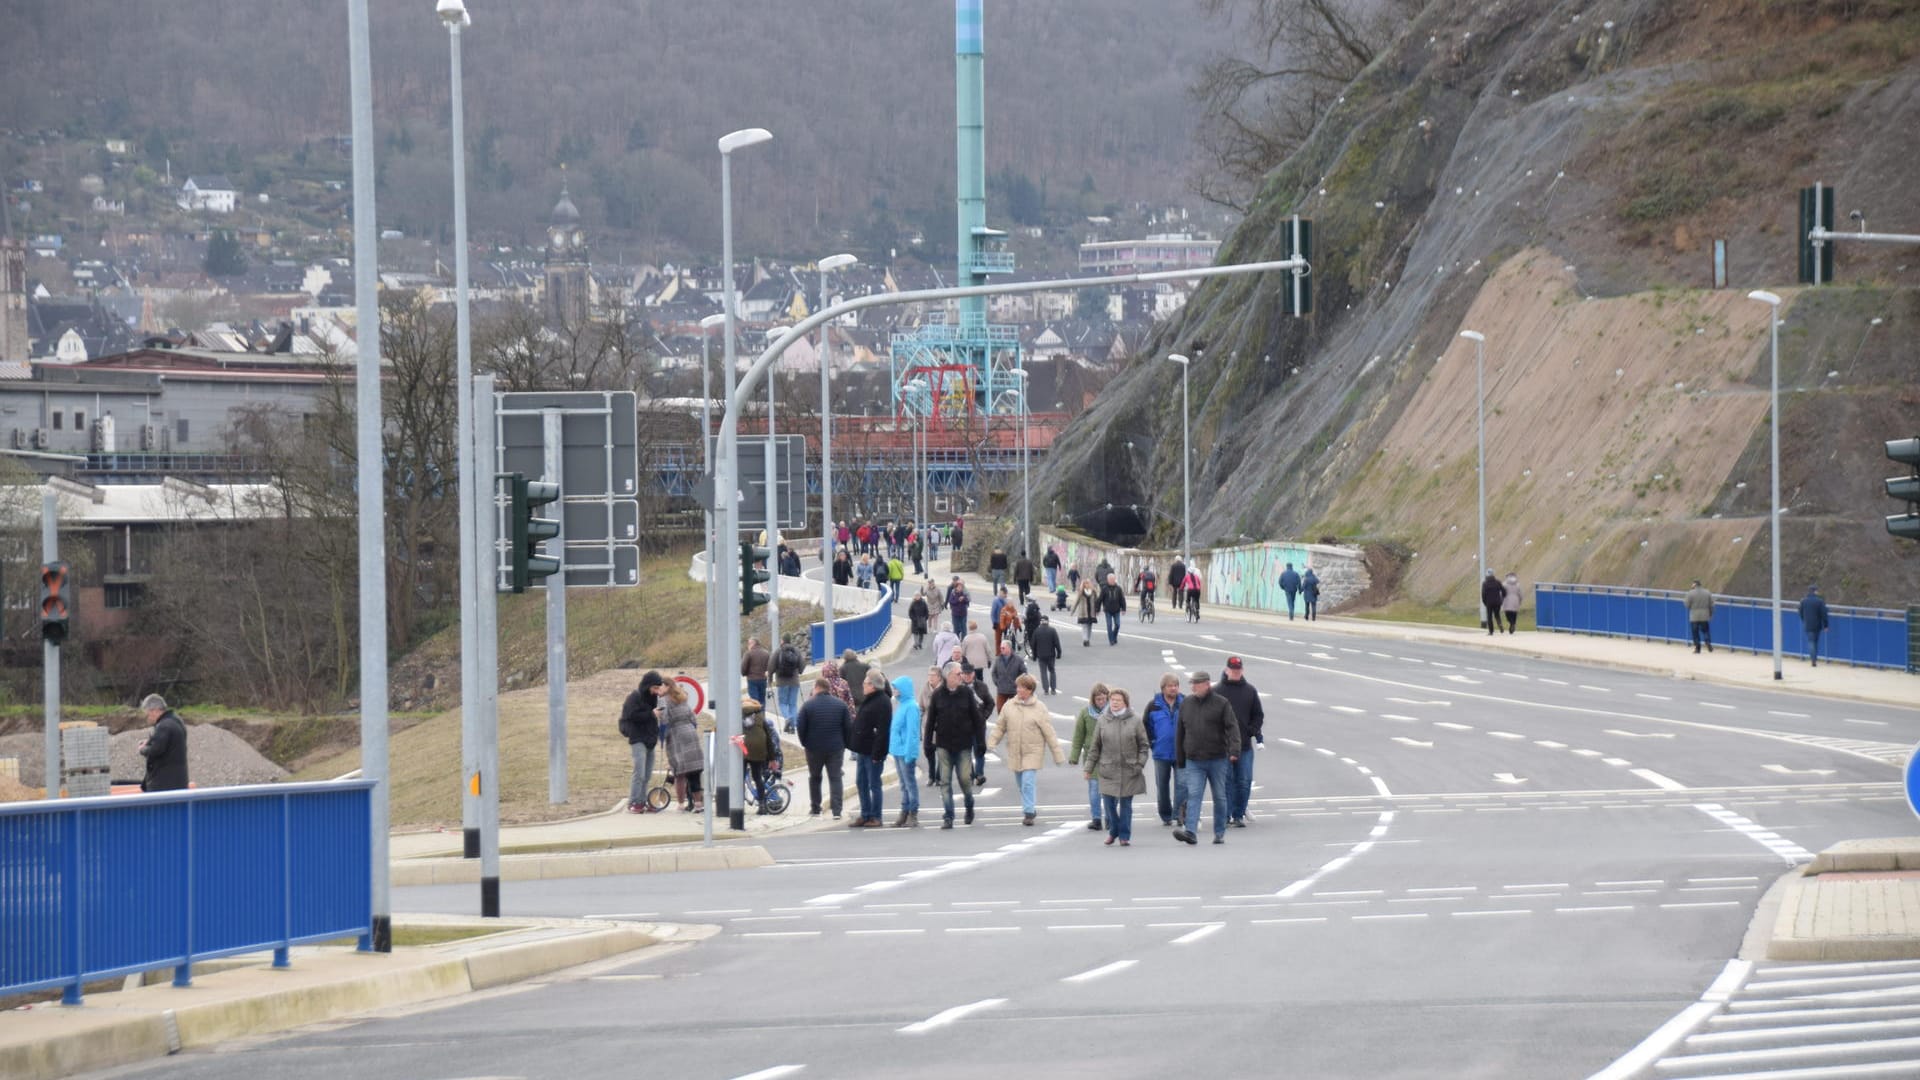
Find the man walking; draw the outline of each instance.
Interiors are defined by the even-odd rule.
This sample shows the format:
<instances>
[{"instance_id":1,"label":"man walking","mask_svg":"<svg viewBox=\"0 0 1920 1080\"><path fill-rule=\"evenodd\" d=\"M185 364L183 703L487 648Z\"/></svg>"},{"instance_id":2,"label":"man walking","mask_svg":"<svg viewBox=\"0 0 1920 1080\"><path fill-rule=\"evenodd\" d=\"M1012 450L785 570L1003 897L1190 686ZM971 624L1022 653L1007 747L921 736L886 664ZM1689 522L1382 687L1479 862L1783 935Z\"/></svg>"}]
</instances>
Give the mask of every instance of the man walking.
<instances>
[{"instance_id":1,"label":"man walking","mask_svg":"<svg viewBox=\"0 0 1920 1080\"><path fill-rule=\"evenodd\" d=\"M923 749L934 770L933 782L942 785L944 812L942 829L951 829L954 824L954 784L960 785L965 807L965 824L972 825L975 819L974 790L969 774L975 745L984 745L985 725L972 690L962 685L960 665L949 663L943 670L943 685L931 693L927 706Z\"/></svg>"},{"instance_id":2,"label":"man walking","mask_svg":"<svg viewBox=\"0 0 1920 1080\"><path fill-rule=\"evenodd\" d=\"M961 643L964 657L967 663L977 670L984 671L991 663L995 650L985 633L979 629L977 623L970 623L966 634Z\"/></svg>"},{"instance_id":3,"label":"man walking","mask_svg":"<svg viewBox=\"0 0 1920 1080\"><path fill-rule=\"evenodd\" d=\"M855 754L856 786L861 809L859 818L851 827L879 827L883 825L883 767L890 748L892 715L891 688L883 671L874 667L866 672L862 688L862 699L852 727L849 749Z\"/></svg>"},{"instance_id":4,"label":"man walking","mask_svg":"<svg viewBox=\"0 0 1920 1080\"><path fill-rule=\"evenodd\" d=\"M1027 602L1033 582L1035 567L1029 556L1023 551L1013 567L1013 577L1016 587L1019 602L1023 605Z\"/></svg>"},{"instance_id":5,"label":"man walking","mask_svg":"<svg viewBox=\"0 0 1920 1080\"><path fill-rule=\"evenodd\" d=\"M1118 584L1116 575L1108 572L1100 589L1099 606L1104 615L1106 630L1110 646L1117 644L1123 614L1127 609L1126 591Z\"/></svg>"},{"instance_id":6,"label":"man walking","mask_svg":"<svg viewBox=\"0 0 1920 1080\"><path fill-rule=\"evenodd\" d=\"M991 666L991 676L996 697L995 709L1003 710L1007 702L1016 695L1018 677L1028 673L1024 659L1014 652L1010 643L1002 640L998 653Z\"/></svg>"},{"instance_id":7,"label":"man walking","mask_svg":"<svg viewBox=\"0 0 1920 1080\"><path fill-rule=\"evenodd\" d=\"M1222 682L1215 692L1232 706L1239 729L1239 754L1231 771L1229 790L1231 821L1232 827L1244 827L1249 819L1248 805L1253 784L1255 749L1263 746L1264 709L1257 689L1244 678L1242 659L1234 655L1226 661Z\"/></svg>"},{"instance_id":8,"label":"man walking","mask_svg":"<svg viewBox=\"0 0 1920 1080\"><path fill-rule=\"evenodd\" d=\"M966 588L959 575L953 575L946 596L946 606L950 614L955 636L964 636L967 631L967 616L970 600Z\"/></svg>"},{"instance_id":9,"label":"man walking","mask_svg":"<svg viewBox=\"0 0 1920 1080\"><path fill-rule=\"evenodd\" d=\"M1481 585L1480 596L1484 612L1484 621L1490 636L1497 633L1501 609L1505 594L1505 590L1496 574L1489 569Z\"/></svg>"},{"instance_id":10,"label":"man walking","mask_svg":"<svg viewBox=\"0 0 1920 1080\"><path fill-rule=\"evenodd\" d=\"M1214 844L1224 844L1229 812L1227 789L1229 774L1237 762L1240 737L1232 706L1222 697L1211 692L1211 677L1202 669L1191 674L1191 692L1181 704L1177 721L1176 743L1186 805L1185 819L1173 837L1190 845L1196 844L1201 802L1209 787L1212 795Z\"/></svg>"},{"instance_id":11,"label":"man walking","mask_svg":"<svg viewBox=\"0 0 1920 1080\"><path fill-rule=\"evenodd\" d=\"M1046 589L1050 594L1057 590L1060 561L1059 554L1049 545L1042 561L1044 572Z\"/></svg>"},{"instance_id":12,"label":"man walking","mask_svg":"<svg viewBox=\"0 0 1920 1080\"><path fill-rule=\"evenodd\" d=\"M852 716L844 701L832 693L828 680L818 677L814 683L813 694L799 712L796 732L805 752L809 773L810 814L817 817L822 811L822 771L828 778L832 817L841 818L843 798L843 761L852 727Z\"/></svg>"},{"instance_id":13,"label":"man walking","mask_svg":"<svg viewBox=\"0 0 1920 1080\"><path fill-rule=\"evenodd\" d=\"M1043 613L1032 635L1032 648L1039 670L1043 693L1050 696L1057 693L1056 661L1062 657L1062 644L1057 631Z\"/></svg>"},{"instance_id":14,"label":"man walking","mask_svg":"<svg viewBox=\"0 0 1920 1080\"><path fill-rule=\"evenodd\" d=\"M846 680L853 697L853 705L857 708L864 699L866 691L865 680L870 666L858 658L858 654L853 648L845 648L841 656L840 669L841 677Z\"/></svg>"},{"instance_id":15,"label":"man walking","mask_svg":"<svg viewBox=\"0 0 1920 1080\"><path fill-rule=\"evenodd\" d=\"M981 727L981 739L974 744L972 778L976 787L984 787L986 746L985 741L986 724L995 711L995 701L987 684L981 676L981 670L967 663L961 665L961 686L973 695Z\"/></svg>"},{"instance_id":16,"label":"man walking","mask_svg":"<svg viewBox=\"0 0 1920 1080\"><path fill-rule=\"evenodd\" d=\"M750 638L742 660L741 673L746 680L747 692L764 710L767 702L767 682L771 659L768 651L757 638Z\"/></svg>"},{"instance_id":17,"label":"man walking","mask_svg":"<svg viewBox=\"0 0 1920 1080\"><path fill-rule=\"evenodd\" d=\"M1317 606L1320 592L1319 580L1310 566L1303 575L1301 583L1301 593L1304 604L1304 618L1308 621L1317 621Z\"/></svg>"},{"instance_id":18,"label":"man walking","mask_svg":"<svg viewBox=\"0 0 1920 1080\"><path fill-rule=\"evenodd\" d=\"M1702 586L1701 580L1694 579L1685 599L1689 623L1690 637L1694 652L1698 654L1704 641L1707 652L1712 653L1710 625L1713 608L1713 595Z\"/></svg>"},{"instance_id":19,"label":"man walking","mask_svg":"<svg viewBox=\"0 0 1920 1080\"><path fill-rule=\"evenodd\" d=\"M1285 596L1289 621L1295 618L1296 598L1302 587L1302 579L1289 561L1279 578L1278 583Z\"/></svg>"},{"instance_id":20,"label":"man walking","mask_svg":"<svg viewBox=\"0 0 1920 1080\"><path fill-rule=\"evenodd\" d=\"M795 724L800 705L800 677L804 667L804 659L798 648L789 640L780 645L772 660L772 671L777 699L777 712L784 721L785 730L790 733L795 731Z\"/></svg>"},{"instance_id":21,"label":"man walking","mask_svg":"<svg viewBox=\"0 0 1920 1080\"><path fill-rule=\"evenodd\" d=\"M187 733L183 722L168 706L163 697L157 694L148 694L140 705L153 730L149 738L140 744L139 751L146 759L146 770L140 790L147 792L182 790L189 788ZM49 789L57 787L58 777L48 780Z\"/></svg>"},{"instance_id":22,"label":"man walking","mask_svg":"<svg viewBox=\"0 0 1920 1080\"><path fill-rule=\"evenodd\" d=\"M1817 586L1810 586L1806 595L1799 603L1799 612L1807 643L1807 653L1812 667L1818 665L1820 635L1830 626L1827 605L1818 592Z\"/></svg>"},{"instance_id":23,"label":"man walking","mask_svg":"<svg viewBox=\"0 0 1920 1080\"><path fill-rule=\"evenodd\" d=\"M1008 558L1003 550L997 547L991 550L988 563L989 575L994 589L997 593L1006 583L1008 572Z\"/></svg>"}]
</instances>

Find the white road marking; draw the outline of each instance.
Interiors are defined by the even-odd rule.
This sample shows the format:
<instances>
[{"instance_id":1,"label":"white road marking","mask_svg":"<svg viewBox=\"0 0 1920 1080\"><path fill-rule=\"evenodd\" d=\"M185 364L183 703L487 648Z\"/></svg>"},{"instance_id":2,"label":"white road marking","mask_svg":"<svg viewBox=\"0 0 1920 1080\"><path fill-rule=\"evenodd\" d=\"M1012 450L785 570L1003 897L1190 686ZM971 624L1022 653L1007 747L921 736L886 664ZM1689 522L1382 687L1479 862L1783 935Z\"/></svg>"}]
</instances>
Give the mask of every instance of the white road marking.
<instances>
[{"instance_id":1,"label":"white road marking","mask_svg":"<svg viewBox=\"0 0 1920 1080\"><path fill-rule=\"evenodd\" d=\"M1313 700L1290 697L1282 698L1285 703L1303 706L1310 706L1317 703Z\"/></svg>"},{"instance_id":2,"label":"white road marking","mask_svg":"<svg viewBox=\"0 0 1920 1080\"><path fill-rule=\"evenodd\" d=\"M1666 883L1660 879L1639 879L1637 880L1615 881L1595 881L1595 885L1603 887L1626 886L1641 886L1650 885L1657 886Z\"/></svg>"},{"instance_id":3,"label":"white road marking","mask_svg":"<svg viewBox=\"0 0 1920 1080\"><path fill-rule=\"evenodd\" d=\"M1405 737L1395 737L1393 741L1410 747L1421 748L1430 748L1435 744L1431 741L1424 742Z\"/></svg>"},{"instance_id":4,"label":"white road marking","mask_svg":"<svg viewBox=\"0 0 1920 1080\"><path fill-rule=\"evenodd\" d=\"M946 928L944 932L951 934L966 933L1017 933L1021 929L1016 926L995 926L993 927L954 927Z\"/></svg>"},{"instance_id":5,"label":"white road marking","mask_svg":"<svg viewBox=\"0 0 1920 1080\"><path fill-rule=\"evenodd\" d=\"M1658 906L1664 909L1706 908L1723 907L1734 907L1741 906L1741 901L1709 901L1705 902L1687 902L1663 903Z\"/></svg>"},{"instance_id":6,"label":"white road marking","mask_svg":"<svg viewBox=\"0 0 1920 1080\"><path fill-rule=\"evenodd\" d=\"M1311 916L1307 917L1297 917L1249 920L1251 925L1273 925L1307 923L1323 923L1328 921L1327 917L1321 916Z\"/></svg>"},{"instance_id":7,"label":"white road marking","mask_svg":"<svg viewBox=\"0 0 1920 1080\"><path fill-rule=\"evenodd\" d=\"M1507 678L1525 681L1530 681L1530 677L1523 674L1501 672L1500 675Z\"/></svg>"},{"instance_id":8,"label":"white road marking","mask_svg":"<svg viewBox=\"0 0 1920 1080\"><path fill-rule=\"evenodd\" d=\"M1381 714L1381 718L1395 721L1406 722L1419 722L1418 718L1399 714Z\"/></svg>"},{"instance_id":9,"label":"white road marking","mask_svg":"<svg viewBox=\"0 0 1920 1080\"><path fill-rule=\"evenodd\" d=\"M1603 759L1606 764L1617 767L1626 767L1632 764L1629 760L1616 757L1608 757Z\"/></svg>"},{"instance_id":10,"label":"white road marking","mask_svg":"<svg viewBox=\"0 0 1920 1080\"><path fill-rule=\"evenodd\" d=\"M1512 915L1517 916L1530 915L1532 911L1525 909L1495 909L1491 910L1469 911L1459 911L1449 913L1454 917L1470 918L1474 917Z\"/></svg>"},{"instance_id":11,"label":"white road marking","mask_svg":"<svg viewBox=\"0 0 1920 1080\"><path fill-rule=\"evenodd\" d=\"M1329 708L1337 712L1356 715L1363 715L1366 710L1350 706L1334 705Z\"/></svg>"},{"instance_id":12,"label":"white road marking","mask_svg":"<svg viewBox=\"0 0 1920 1080\"><path fill-rule=\"evenodd\" d=\"M1811 718L1809 714L1788 711L1772 710L1768 710L1768 715L1786 718L1801 719L1807 719Z\"/></svg>"},{"instance_id":13,"label":"white road marking","mask_svg":"<svg viewBox=\"0 0 1920 1080\"><path fill-rule=\"evenodd\" d=\"M683 913L689 915L745 915L750 913L752 909L690 909Z\"/></svg>"},{"instance_id":14,"label":"white road marking","mask_svg":"<svg viewBox=\"0 0 1920 1080\"><path fill-rule=\"evenodd\" d=\"M1697 703L1704 707L1726 710L1735 710L1735 706L1728 704L1706 701Z\"/></svg>"},{"instance_id":15,"label":"white road marking","mask_svg":"<svg viewBox=\"0 0 1920 1080\"><path fill-rule=\"evenodd\" d=\"M1384 782L1377 775L1369 778L1380 795L1384 797L1391 797L1392 793Z\"/></svg>"},{"instance_id":16,"label":"white road marking","mask_svg":"<svg viewBox=\"0 0 1920 1080\"><path fill-rule=\"evenodd\" d=\"M1520 778L1509 772L1494 773L1493 779L1498 782L1506 784L1520 784L1528 782L1526 778Z\"/></svg>"},{"instance_id":17,"label":"white road marking","mask_svg":"<svg viewBox=\"0 0 1920 1080\"><path fill-rule=\"evenodd\" d=\"M1467 886L1431 887L1410 888L1405 891L1409 893L1438 894L1453 893L1465 893L1479 891L1477 886Z\"/></svg>"},{"instance_id":18,"label":"white road marking","mask_svg":"<svg viewBox=\"0 0 1920 1080\"><path fill-rule=\"evenodd\" d=\"M1482 680L1478 680L1464 675L1447 675L1442 678L1451 681L1473 685L1483 685Z\"/></svg>"},{"instance_id":19,"label":"white road marking","mask_svg":"<svg viewBox=\"0 0 1920 1080\"><path fill-rule=\"evenodd\" d=\"M1632 775L1635 775L1661 789L1673 791L1687 790L1686 786L1653 770L1641 768L1631 770Z\"/></svg>"},{"instance_id":20,"label":"white road marking","mask_svg":"<svg viewBox=\"0 0 1920 1080\"><path fill-rule=\"evenodd\" d=\"M1633 907L1629 905L1619 905L1617 906L1596 906L1562 907L1552 909L1557 913L1579 913L1632 911Z\"/></svg>"},{"instance_id":21,"label":"white road marking","mask_svg":"<svg viewBox=\"0 0 1920 1080\"><path fill-rule=\"evenodd\" d=\"M1421 912L1365 915L1356 915L1351 917L1353 922L1368 921L1411 920L1423 920L1429 918L1429 913Z\"/></svg>"},{"instance_id":22,"label":"white road marking","mask_svg":"<svg viewBox=\"0 0 1920 1080\"><path fill-rule=\"evenodd\" d=\"M1523 889L1565 889L1570 887L1570 883L1525 883L1521 884L1509 884L1501 887L1509 891Z\"/></svg>"},{"instance_id":23,"label":"white road marking","mask_svg":"<svg viewBox=\"0 0 1920 1080\"><path fill-rule=\"evenodd\" d=\"M1641 692L1636 692L1635 696L1639 698L1662 701L1671 701L1672 697Z\"/></svg>"},{"instance_id":24,"label":"white road marking","mask_svg":"<svg viewBox=\"0 0 1920 1080\"><path fill-rule=\"evenodd\" d=\"M1198 896L1155 896L1153 897L1133 897L1132 902L1137 903L1199 902L1202 898Z\"/></svg>"},{"instance_id":25,"label":"white road marking","mask_svg":"<svg viewBox=\"0 0 1920 1080\"><path fill-rule=\"evenodd\" d=\"M1205 925L1191 931L1173 940L1170 944L1181 945L1192 944L1219 931L1225 924L1216 922Z\"/></svg>"},{"instance_id":26,"label":"white road marking","mask_svg":"<svg viewBox=\"0 0 1920 1080\"><path fill-rule=\"evenodd\" d=\"M1726 877L1691 878L1685 880L1690 884L1746 882L1750 883L1759 881L1758 876L1732 876Z\"/></svg>"},{"instance_id":27,"label":"white road marking","mask_svg":"<svg viewBox=\"0 0 1920 1080\"><path fill-rule=\"evenodd\" d=\"M924 928L892 928L888 929L858 929L846 931L848 936L882 936L915 935L927 933Z\"/></svg>"},{"instance_id":28,"label":"white road marking","mask_svg":"<svg viewBox=\"0 0 1920 1080\"><path fill-rule=\"evenodd\" d=\"M1068 983L1080 983L1089 982L1127 969L1136 965L1139 961L1133 960L1119 960L1072 976L1064 977L1060 981Z\"/></svg>"},{"instance_id":29,"label":"white road marking","mask_svg":"<svg viewBox=\"0 0 1920 1080\"><path fill-rule=\"evenodd\" d=\"M804 1070L806 1065L788 1064L771 1067L737 1077L733 1080L775 1080L795 1074Z\"/></svg>"},{"instance_id":30,"label":"white road marking","mask_svg":"<svg viewBox=\"0 0 1920 1080\"><path fill-rule=\"evenodd\" d=\"M1526 737L1520 734L1501 731L1488 731L1486 734L1492 737L1511 740L1524 740Z\"/></svg>"},{"instance_id":31,"label":"white road marking","mask_svg":"<svg viewBox=\"0 0 1920 1080\"><path fill-rule=\"evenodd\" d=\"M802 917L798 915L779 915L775 916L764 916L742 917L735 918L729 921L735 924L786 921L798 921Z\"/></svg>"},{"instance_id":32,"label":"white road marking","mask_svg":"<svg viewBox=\"0 0 1920 1080\"><path fill-rule=\"evenodd\" d=\"M1434 726L1448 730L1463 731L1468 731L1473 730L1472 725L1463 724L1452 722L1435 722Z\"/></svg>"},{"instance_id":33,"label":"white road marking","mask_svg":"<svg viewBox=\"0 0 1920 1080\"><path fill-rule=\"evenodd\" d=\"M1598 757L1603 756L1603 752L1595 750L1589 749L1576 748L1571 751L1573 754L1585 757Z\"/></svg>"},{"instance_id":34,"label":"white road marking","mask_svg":"<svg viewBox=\"0 0 1920 1080\"><path fill-rule=\"evenodd\" d=\"M1793 769L1777 764L1767 764L1762 767L1769 771L1784 775L1812 775L1825 776L1832 775L1838 770L1828 769Z\"/></svg>"},{"instance_id":35,"label":"white road marking","mask_svg":"<svg viewBox=\"0 0 1920 1080\"><path fill-rule=\"evenodd\" d=\"M816 937L822 935L822 931L815 930L809 931L757 932L748 932L738 935L743 938L780 938L803 937Z\"/></svg>"},{"instance_id":36,"label":"white road marking","mask_svg":"<svg viewBox=\"0 0 1920 1080\"><path fill-rule=\"evenodd\" d=\"M1605 734L1631 738L1645 738L1672 739L1676 737L1674 733L1668 732L1642 733L1616 729L1604 729Z\"/></svg>"},{"instance_id":37,"label":"white road marking","mask_svg":"<svg viewBox=\"0 0 1920 1080\"><path fill-rule=\"evenodd\" d=\"M1006 1002L1005 998L991 998L947 1009L925 1020L914 1023L898 1029L899 1033L908 1034L920 1033L949 1025L973 1013L998 1006Z\"/></svg>"},{"instance_id":38,"label":"white road marking","mask_svg":"<svg viewBox=\"0 0 1920 1080\"><path fill-rule=\"evenodd\" d=\"M1560 686L1567 686L1570 684L1567 681L1545 677L1537 677L1539 681L1548 684Z\"/></svg>"},{"instance_id":39,"label":"white road marking","mask_svg":"<svg viewBox=\"0 0 1920 1080\"><path fill-rule=\"evenodd\" d=\"M857 894L849 893L831 893L809 899L803 902L810 905L817 905L830 906L839 904L851 899L855 899Z\"/></svg>"},{"instance_id":40,"label":"white road marking","mask_svg":"<svg viewBox=\"0 0 1920 1080\"><path fill-rule=\"evenodd\" d=\"M1535 745L1551 749L1565 749L1567 744L1549 740L1535 740Z\"/></svg>"},{"instance_id":41,"label":"white road marking","mask_svg":"<svg viewBox=\"0 0 1920 1080\"><path fill-rule=\"evenodd\" d=\"M1578 688L1592 692L1607 693L1614 692L1609 688L1585 684L1578 684Z\"/></svg>"},{"instance_id":42,"label":"white road marking","mask_svg":"<svg viewBox=\"0 0 1920 1080\"><path fill-rule=\"evenodd\" d=\"M1862 725L1887 726L1889 722L1874 720L1867 720L1851 718L1843 718L1843 722Z\"/></svg>"}]
</instances>

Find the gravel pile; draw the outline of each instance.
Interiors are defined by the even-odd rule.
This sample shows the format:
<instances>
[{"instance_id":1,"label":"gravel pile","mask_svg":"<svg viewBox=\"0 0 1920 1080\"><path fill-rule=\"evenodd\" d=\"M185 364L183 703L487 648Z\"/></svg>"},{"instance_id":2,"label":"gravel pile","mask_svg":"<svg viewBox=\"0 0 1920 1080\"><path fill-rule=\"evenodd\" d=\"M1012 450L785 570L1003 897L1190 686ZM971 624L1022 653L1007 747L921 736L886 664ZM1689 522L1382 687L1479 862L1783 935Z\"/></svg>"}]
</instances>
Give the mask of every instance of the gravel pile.
<instances>
[{"instance_id":1,"label":"gravel pile","mask_svg":"<svg viewBox=\"0 0 1920 1080\"><path fill-rule=\"evenodd\" d=\"M215 725L187 724L189 779L198 788L275 782L287 778L288 772L260 754L242 738ZM0 737L0 757L18 757L21 783L29 787L42 787L44 736L36 732ZM138 752L139 744L147 738L147 729L141 728L120 733L111 739L112 780L138 781L145 773L145 760Z\"/></svg>"}]
</instances>

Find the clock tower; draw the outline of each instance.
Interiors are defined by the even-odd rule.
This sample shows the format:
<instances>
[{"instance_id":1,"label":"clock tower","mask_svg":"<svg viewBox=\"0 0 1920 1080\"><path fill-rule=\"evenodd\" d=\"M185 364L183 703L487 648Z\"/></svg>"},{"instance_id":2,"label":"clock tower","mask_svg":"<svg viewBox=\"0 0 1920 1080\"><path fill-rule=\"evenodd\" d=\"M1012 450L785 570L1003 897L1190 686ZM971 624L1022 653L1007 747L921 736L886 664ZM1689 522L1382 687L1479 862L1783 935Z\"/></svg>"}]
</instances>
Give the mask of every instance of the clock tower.
<instances>
[{"instance_id":1,"label":"clock tower","mask_svg":"<svg viewBox=\"0 0 1920 1080\"><path fill-rule=\"evenodd\" d=\"M570 197L563 177L562 192L551 214L545 256L545 312L549 324L556 326L578 326L587 320L589 308L589 254L584 232L580 225L580 213Z\"/></svg>"}]
</instances>

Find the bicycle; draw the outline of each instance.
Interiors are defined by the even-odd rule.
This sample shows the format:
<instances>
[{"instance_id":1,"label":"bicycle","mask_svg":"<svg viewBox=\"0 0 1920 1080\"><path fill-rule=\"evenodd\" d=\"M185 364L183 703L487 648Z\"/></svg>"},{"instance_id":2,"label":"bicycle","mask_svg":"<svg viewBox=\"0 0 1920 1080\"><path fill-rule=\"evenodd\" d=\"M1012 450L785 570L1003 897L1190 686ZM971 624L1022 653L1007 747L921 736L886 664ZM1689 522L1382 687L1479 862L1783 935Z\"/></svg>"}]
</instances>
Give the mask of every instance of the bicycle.
<instances>
[{"instance_id":1,"label":"bicycle","mask_svg":"<svg viewBox=\"0 0 1920 1080\"><path fill-rule=\"evenodd\" d=\"M1200 606L1198 591L1188 592L1186 600L1186 610L1188 621L1195 622L1200 621Z\"/></svg>"},{"instance_id":2,"label":"bicycle","mask_svg":"<svg viewBox=\"0 0 1920 1080\"><path fill-rule=\"evenodd\" d=\"M1140 593L1140 602L1138 610L1138 621L1145 623L1151 623L1155 621L1155 612L1154 591L1148 590Z\"/></svg>"},{"instance_id":3,"label":"bicycle","mask_svg":"<svg viewBox=\"0 0 1920 1080\"><path fill-rule=\"evenodd\" d=\"M783 769L770 766L767 771L765 813L772 815L783 814L793 802L793 784L783 779ZM755 807L759 805L751 775L747 775L743 787L743 804L748 807Z\"/></svg>"}]
</instances>

